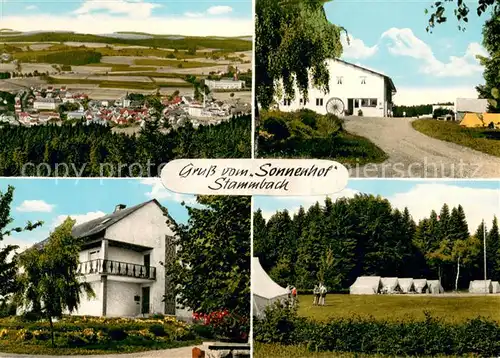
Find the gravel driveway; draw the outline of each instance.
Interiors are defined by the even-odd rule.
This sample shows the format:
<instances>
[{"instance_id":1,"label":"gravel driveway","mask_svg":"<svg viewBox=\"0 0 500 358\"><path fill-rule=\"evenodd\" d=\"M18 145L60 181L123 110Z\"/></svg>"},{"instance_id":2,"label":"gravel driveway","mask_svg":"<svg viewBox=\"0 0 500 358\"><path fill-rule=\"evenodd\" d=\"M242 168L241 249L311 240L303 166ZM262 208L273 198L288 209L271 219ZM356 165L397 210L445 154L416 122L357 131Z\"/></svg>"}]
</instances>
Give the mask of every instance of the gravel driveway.
<instances>
[{"instance_id":1,"label":"gravel driveway","mask_svg":"<svg viewBox=\"0 0 500 358\"><path fill-rule=\"evenodd\" d=\"M151 351L126 354L93 355L75 355L69 356L35 355L14 354L10 353L0 353L0 358L53 358L57 357L78 358L192 358L192 351L193 347L182 347L184 348L179 348L164 350Z\"/></svg>"},{"instance_id":2,"label":"gravel driveway","mask_svg":"<svg viewBox=\"0 0 500 358\"><path fill-rule=\"evenodd\" d=\"M351 177L366 178L373 177L388 178L500 178L500 158L486 154L452 143L441 141L427 136L413 129L411 122L415 119L403 118L386 118L348 117L345 121L346 131L363 136L369 139L387 153L389 159L380 164L369 164L362 166L353 166L349 171Z\"/></svg>"}]
</instances>

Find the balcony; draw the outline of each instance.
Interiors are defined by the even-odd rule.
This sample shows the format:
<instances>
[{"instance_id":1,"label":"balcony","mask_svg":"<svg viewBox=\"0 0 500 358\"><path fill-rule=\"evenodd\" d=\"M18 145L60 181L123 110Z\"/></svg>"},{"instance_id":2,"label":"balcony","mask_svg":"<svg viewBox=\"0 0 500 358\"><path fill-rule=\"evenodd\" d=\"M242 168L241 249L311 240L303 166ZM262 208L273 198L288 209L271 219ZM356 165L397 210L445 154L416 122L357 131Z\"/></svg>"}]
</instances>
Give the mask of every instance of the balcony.
<instances>
[{"instance_id":1,"label":"balcony","mask_svg":"<svg viewBox=\"0 0 500 358\"><path fill-rule=\"evenodd\" d=\"M82 275L98 274L122 276L143 279L156 280L156 268L154 267L116 261L110 260L96 259L89 261L83 262L78 265L77 274Z\"/></svg>"}]
</instances>

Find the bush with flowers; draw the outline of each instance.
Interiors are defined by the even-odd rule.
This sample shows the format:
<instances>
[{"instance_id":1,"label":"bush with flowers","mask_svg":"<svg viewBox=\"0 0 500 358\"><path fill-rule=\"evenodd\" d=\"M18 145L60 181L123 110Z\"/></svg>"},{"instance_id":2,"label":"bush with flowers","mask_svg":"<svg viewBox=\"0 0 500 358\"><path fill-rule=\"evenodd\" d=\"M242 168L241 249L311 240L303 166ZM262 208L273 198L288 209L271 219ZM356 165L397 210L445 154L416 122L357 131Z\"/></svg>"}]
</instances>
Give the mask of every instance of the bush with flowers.
<instances>
[{"instance_id":1,"label":"bush with flowers","mask_svg":"<svg viewBox=\"0 0 500 358\"><path fill-rule=\"evenodd\" d=\"M196 324L200 324L211 328L215 337L222 340L227 340L237 342L245 342L248 340L249 322L247 317L243 317L233 312L228 311L226 308L222 310L216 311L207 314L198 312L193 313L193 320Z\"/></svg>"}]
</instances>

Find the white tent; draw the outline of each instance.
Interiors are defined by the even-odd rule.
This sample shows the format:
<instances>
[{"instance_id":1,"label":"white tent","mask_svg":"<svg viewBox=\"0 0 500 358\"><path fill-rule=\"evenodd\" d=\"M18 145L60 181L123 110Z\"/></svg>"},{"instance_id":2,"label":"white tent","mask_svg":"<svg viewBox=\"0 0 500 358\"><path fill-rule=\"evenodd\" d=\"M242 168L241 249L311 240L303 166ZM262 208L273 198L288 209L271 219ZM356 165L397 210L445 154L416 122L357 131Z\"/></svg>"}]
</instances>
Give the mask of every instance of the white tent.
<instances>
[{"instance_id":1,"label":"white tent","mask_svg":"<svg viewBox=\"0 0 500 358\"><path fill-rule=\"evenodd\" d=\"M261 317L267 307L277 301L285 301L288 297L288 291L273 281L262 267L258 258L254 257L252 260L252 273L251 278L252 282L253 304L254 315Z\"/></svg>"},{"instance_id":2,"label":"white tent","mask_svg":"<svg viewBox=\"0 0 500 358\"><path fill-rule=\"evenodd\" d=\"M411 293L415 292L414 282L412 278L398 278L399 286L401 290L401 292L406 293Z\"/></svg>"},{"instance_id":3,"label":"white tent","mask_svg":"<svg viewBox=\"0 0 500 358\"><path fill-rule=\"evenodd\" d=\"M414 288L416 293L426 293L428 289L428 284L426 279L414 279L413 282Z\"/></svg>"},{"instance_id":4,"label":"white tent","mask_svg":"<svg viewBox=\"0 0 500 358\"><path fill-rule=\"evenodd\" d=\"M500 293L500 285L499 281L492 281L492 293Z\"/></svg>"},{"instance_id":5,"label":"white tent","mask_svg":"<svg viewBox=\"0 0 500 358\"><path fill-rule=\"evenodd\" d=\"M350 286L350 294L356 294L360 295L365 294L375 294L379 293L382 286L381 279L379 276L362 276L357 278L355 282Z\"/></svg>"},{"instance_id":6,"label":"white tent","mask_svg":"<svg viewBox=\"0 0 500 358\"><path fill-rule=\"evenodd\" d=\"M491 293L493 292L493 288L492 281L490 280L474 280L470 282L469 289L469 293Z\"/></svg>"},{"instance_id":7,"label":"white tent","mask_svg":"<svg viewBox=\"0 0 500 358\"><path fill-rule=\"evenodd\" d=\"M382 287L381 292L382 290L382 293L392 294L400 292L402 290L400 290L398 278L392 277L383 277L385 278L381 278Z\"/></svg>"},{"instance_id":8,"label":"white tent","mask_svg":"<svg viewBox=\"0 0 500 358\"><path fill-rule=\"evenodd\" d=\"M444 293L444 290L439 280L427 280L428 288L429 293L434 294L439 294Z\"/></svg>"}]
</instances>

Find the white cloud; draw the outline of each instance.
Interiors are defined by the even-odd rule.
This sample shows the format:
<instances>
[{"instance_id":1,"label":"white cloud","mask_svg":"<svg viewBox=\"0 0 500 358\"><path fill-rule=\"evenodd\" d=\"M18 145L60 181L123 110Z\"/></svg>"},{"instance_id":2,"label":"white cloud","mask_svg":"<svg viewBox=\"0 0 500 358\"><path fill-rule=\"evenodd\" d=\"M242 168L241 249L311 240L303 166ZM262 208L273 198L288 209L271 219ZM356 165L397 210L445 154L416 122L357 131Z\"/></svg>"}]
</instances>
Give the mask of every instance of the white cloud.
<instances>
[{"instance_id":1,"label":"white cloud","mask_svg":"<svg viewBox=\"0 0 500 358\"><path fill-rule=\"evenodd\" d=\"M428 184L417 184L409 191L402 193L398 193L388 198L394 207L402 209L407 206L413 218L417 221L429 216L432 209L439 213L439 212L444 203L448 204L451 208L462 204L468 223L470 232L472 235L483 219L486 221L486 225L491 224L494 215L500 218L500 189L480 189L440 183L430 183Z\"/></svg>"},{"instance_id":2,"label":"white cloud","mask_svg":"<svg viewBox=\"0 0 500 358\"><path fill-rule=\"evenodd\" d=\"M35 5L29 5L25 7L25 10L35 10L39 8Z\"/></svg>"},{"instance_id":3,"label":"white cloud","mask_svg":"<svg viewBox=\"0 0 500 358\"><path fill-rule=\"evenodd\" d=\"M164 199L175 201L180 203L184 202L189 205L193 205L197 204L195 195L189 195L181 194L170 191L166 189L159 178L148 178L141 180L141 184L146 185L151 187L150 191L145 193L146 196L151 199L155 199L159 200Z\"/></svg>"},{"instance_id":4,"label":"white cloud","mask_svg":"<svg viewBox=\"0 0 500 358\"><path fill-rule=\"evenodd\" d=\"M344 32L341 36L341 41L343 46L343 50L342 57L348 59L365 59L373 56L378 50L378 44L371 47L366 45L362 40L354 37L350 35L346 36ZM348 36L349 42L347 39Z\"/></svg>"},{"instance_id":5,"label":"white cloud","mask_svg":"<svg viewBox=\"0 0 500 358\"><path fill-rule=\"evenodd\" d=\"M191 18L199 18L204 16L204 14L199 12L186 12L184 15Z\"/></svg>"},{"instance_id":6,"label":"white cloud","mask_svg":"<svg viewBox=\"0 0 500 358\"><path fill-rule=\"evenodd\" d=\"M211 6L207 11L208 14L213 15L220 15L224 14L231 13L233 9L231 7L227 6Z\"/></svg>"},{"instance_id":7,"label":"white cloud","mask_svg":"<svg viewBox=\"0 0 500 358\"><path fill-rule=\"evenodd\" d=\"M16 209L17 211L22 212L52 212L53 209L55 205L49 204L42 200L24 200Z\"/></svg>"},{"instance_id":8,"label":"white cloud","mask_svg":"<svg viewBox=\"0 0 500 358\"><path fill-rule=\"evenodd\" d=\"M231 7L227 6L211 6L213 7L208 8L206 12L188 12L184 13L185 16L191 18L201 18L205 16L213 16L226 14L231 13L233 9Z\"/></svg>"},{"instance_id":9,"label":"white cloud","mask_svg":"<svg viewBox=\"0 0 500 358\"><path fill-rule=\"evenodd\" d=\"M160 7L162 6L159 4L145 2L142 0L116 0L112 1L92 0L86 0L74 13L78 15L83 15L104 10L112 14L129 15L127 16L144 18L150 16L153 9Z\"/></svg>"},{"instance_id":10,"label":"white cloud","mask_svg":"<svg viewBox=\"0 0 500 358\"><path fill-rule=\"evenodd\" d=\"M420 72L438 77L461 77L470 76L482 72L483 68L476 58L476 55L485 55L486 53L483 47L477 42L470 43L462 57L450 56L447 62L442 62L436 58L430 46L415 35L411 29L407 28L392 28L381 34L381 39L388 39L389 43L387 45L389 52L396 56L410 57L422 61Z\"/></svg>"},{"instance_id":11,"label":"white cloud","mask_svg":"<svg viewBox=\"0 0 500 358\"><path fill-rule=\"evenodd\" d=\"M108 14L88 14L60 16L45 14L14 16L3 16L2 21L2 27L15 29L19 31L69 31L93 34L103 34L124 31L131 31L155 34L177 34L187 36L247 36L254 33L253 19L243 19L239 18L191 17L186 16L170 17L160 17L152 16L148 17L128 16L116 16ZM106 2L111 4L114 2Z\"/></svg>"},{"instance_id":12,"label":"white cloud","mask_svg":"<svg viewBox=\"0 0 500 358\"><path fill-rule=\"evenodd\" d=\"M310 207L318 202L322 205L328 196L333 202L340 198L350 198L354 196L360 192L352 189L346 188L345 189L337 193L324 196L315 196L293 197L279 196L281 197L272 197L273 204L276 204L276 210L262 209L262 216L267 220L278 211L288 210L291 216L292 215L298 212L301 206L306 210Z\"/></svg>"},{"instance_id":13,"label":"white cloud","mask_svg":"<svg viewBox=\"0 0 500 358\"><path fill-rule=\"evenodd\" d=\"M398 91L394 98L394 103L397 105L416 105L432 103L436 103L455 102L457 98L477 98L477 93L474 86L458 86L454 87L398 87Z\"/></svg>"},{"instance_id":14,"label":"white cloud","mask_svg":"<svg viewBox=\"0 0 500 358\"><path fill-rule=\"evenodd\" d=\"M105 215L107 214L101 211L97 211L95 212L90 212L83 214L58 215L53 221L51 225L51 229L53 230L54 229L65 221L67 217L71 217L71 219L76 220L75 226L95 219L96 219Z\"/></svg>"}]
</instances>

